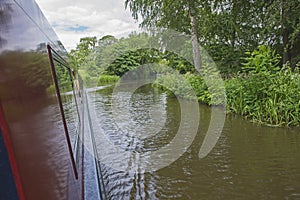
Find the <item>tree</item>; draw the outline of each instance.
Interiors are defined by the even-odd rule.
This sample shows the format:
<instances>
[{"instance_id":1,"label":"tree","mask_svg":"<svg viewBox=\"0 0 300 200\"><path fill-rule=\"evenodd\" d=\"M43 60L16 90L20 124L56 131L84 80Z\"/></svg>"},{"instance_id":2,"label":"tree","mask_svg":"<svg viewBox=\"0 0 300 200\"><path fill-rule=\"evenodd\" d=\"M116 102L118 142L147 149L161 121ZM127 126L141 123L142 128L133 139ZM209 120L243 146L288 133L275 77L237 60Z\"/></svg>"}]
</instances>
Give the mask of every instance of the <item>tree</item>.
<instances>
[{"instance_id":1,"label":"tree","mask_svg":"<svg viewBox=\"0 0 300 200\"><path fill-rule=\"evenodd\" d=\"M193 50L193 56L194 64L195 68L199 70L201 67L201 60L199 48L199 37L197 29L197 23L195 15L198 7L201 7L201 2L192 0L181 1L167 0L125 0L125 7L130 9L132 13L134 19L138 20L139 13L142 16L143 20L140 25L143 27L156 27L170 28L182 32L186 33L191 35L191 38Z\"/></svg>"},{"instance_id":2,"label":"tree","mask_svg":"<svg viewBox=\"0 0 300 200\"><path fill-rule=\"evenodd\" d=\"M115 43L119 40L118 39L111 35L107 35L103 36L103 37L99 39L98 43L98 47L105 47Z\"/></svg>"},{"instance_id":3,"label":"tree","mask_svg":"<svg viewBox=\"0 0 300 200\"><path fill-rule=\"evenodd\" d=\"M291 63L293 67L299 62L300 44L300 5L299 0L282 0L266 1L262 0L252 1L228 0L207 0L205 1L195 0L125 0L125 7L130 8L133 18L137 20L141 15L142 19L140 26L145 27L161 27L174 29L192 36L193 52L195 67L198 61L194 58L201 58L197 54L197 41L207 50L219 66L240 66L245 51L252 51L260 45L264 44L275 48L283 57L282 63Z\"/></svg>"},{"instance_id":4,"label":"tree","mask_svg":"<svg viewBox=\"0 0 300 200\"><path fill-rule=\"evenodd\" d=\"M70 54L71 63L73 68L78 69L83 65L91 51L95 48L97 42L97 38L95 37L83 37L85 38L81 38L79 44L77 45L75 50L71 50L69 56Z\"/></svg>"},{"instance_id":5,"label":"tree","mask_svg":"<svg viewBox=\"0 0 300 200\"><path fill-rule=\"evenodd\" d=\"M298 0L289 0L291 1L283 0L279 0L272 2L273 3L275 7L279 8L280 14L279 13L280 18L276 18L279 19L279 28L282 39L283 55L283 62L284 64L288 63L288 62L292 64L293 68L297 64L295 63L300 61L300 56L299 58L300 49L299 51L300 45L300 1ZM276 11L275 13L272 15L276 15Z\"/></svg>"}]
</instances>

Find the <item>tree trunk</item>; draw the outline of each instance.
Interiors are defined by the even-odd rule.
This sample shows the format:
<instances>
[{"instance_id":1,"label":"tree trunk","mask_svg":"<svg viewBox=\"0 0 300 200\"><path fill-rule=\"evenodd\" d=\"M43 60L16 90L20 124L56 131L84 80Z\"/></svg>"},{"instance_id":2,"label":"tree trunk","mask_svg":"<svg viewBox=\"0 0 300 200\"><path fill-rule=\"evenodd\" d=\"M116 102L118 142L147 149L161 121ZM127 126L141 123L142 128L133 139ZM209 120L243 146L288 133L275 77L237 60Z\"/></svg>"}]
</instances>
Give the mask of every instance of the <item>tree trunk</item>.
<instances>
[{"instance_id":1,"label":"tree trunk","mask_svg":"<svg viewBox=\"0 0 300 200\"><path fill-rule=\"evenodd\" d=\"M193 54L194 65L195 69L199 71L201 69L202 65L201 57L200 52L198 38L197 24L196 19L194 16L194 13L192 9L190 7L189 11L189 15L191 27L191 38L192 42Z\"/></svg>"},{"instance_id":2,"label":"tree trunk","mask_svg":"<svg viewBox=\"0 0 300 200\"><path fill-rule=\"evenodd\" d=\"M283 36L282 34L283 40L283 49L284 47L283 54L283 64L288 64L286 63L291 62L290 48L289 45L289 31L286 29L283 30Z\"/></svg>"},{"instance_id":3,"label":"tree trunk","mask_svg":"<svg viewBox=\"0 0 300 200\"><path fill-rule=\"evenodd\" d=\"M286 63L291 62L290 45L289 37L290 35L290 29L288 25L288 21L289 7L285 1L283 0L282 3L281 19L282 21L282 32L283 50L283 64L288 64Z\"/></svg>"}]
</instances>

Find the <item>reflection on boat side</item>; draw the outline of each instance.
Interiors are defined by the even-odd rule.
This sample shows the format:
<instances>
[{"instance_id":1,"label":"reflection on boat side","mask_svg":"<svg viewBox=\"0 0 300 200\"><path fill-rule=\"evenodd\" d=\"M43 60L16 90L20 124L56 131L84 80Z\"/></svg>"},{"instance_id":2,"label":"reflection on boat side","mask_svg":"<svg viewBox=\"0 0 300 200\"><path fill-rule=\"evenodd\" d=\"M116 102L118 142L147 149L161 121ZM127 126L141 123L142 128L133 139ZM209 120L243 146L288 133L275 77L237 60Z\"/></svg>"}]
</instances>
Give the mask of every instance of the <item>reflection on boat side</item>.
<instances>
[{"instance_id":1,"label":"reflection on boat side","mask_svg":"<svg viewBox=\"0 0 300 200\"><path fill-rule=\"evenodd\" d=\"M73 73L68 64L68 56L66 51L34 0L0 0L0 7L0 134L0 199L53 200L63 200L68 199L73 200L88 199L89 195L95 199L103 199L104 194L100 192L100 185L98 179L98 167L92 150L84 145L93 144L91 133L92 133L85 107L86 102L84 96L85 90L79 76ZM76 88L73 82L77 82Z\"/></svg>"}]
</instances>

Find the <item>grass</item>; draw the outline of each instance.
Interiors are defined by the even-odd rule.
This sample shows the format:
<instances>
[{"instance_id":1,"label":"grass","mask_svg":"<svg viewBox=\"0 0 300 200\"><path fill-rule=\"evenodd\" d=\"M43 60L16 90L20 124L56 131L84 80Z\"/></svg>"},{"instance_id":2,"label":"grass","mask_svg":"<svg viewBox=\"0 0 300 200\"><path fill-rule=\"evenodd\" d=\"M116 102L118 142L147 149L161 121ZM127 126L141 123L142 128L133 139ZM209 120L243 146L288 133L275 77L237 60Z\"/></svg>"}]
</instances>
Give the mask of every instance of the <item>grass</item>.
<instances>
[{"instance_id":1,"label":"grass","mask_svg":"<svg viewBox=\"0 0 300 200\"><path fill-rule=\"evenodd\" d=\"M98 80L98 86L101 86L113 84L117 82L120 78L119 76L113 75L101 75Z\"/></svg>"}]
</instances>

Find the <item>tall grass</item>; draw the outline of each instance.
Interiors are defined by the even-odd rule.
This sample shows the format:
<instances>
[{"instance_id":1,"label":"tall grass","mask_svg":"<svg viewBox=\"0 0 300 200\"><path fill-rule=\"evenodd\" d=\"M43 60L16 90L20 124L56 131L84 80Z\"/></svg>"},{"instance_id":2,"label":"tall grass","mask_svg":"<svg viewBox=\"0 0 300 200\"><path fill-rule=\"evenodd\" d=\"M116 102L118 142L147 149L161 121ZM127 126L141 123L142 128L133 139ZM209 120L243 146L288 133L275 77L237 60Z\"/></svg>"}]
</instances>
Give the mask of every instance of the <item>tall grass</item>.
<instances>
[{"instance_id":1,"label":"tall grass","mask_svg":"<svg viewBox=\"0 0 300 200\"><path fill-rule=\"evenodd\" d=\"M119 76L113 75L104 75L104 74L100 76L98 80L98 86L101 86L113 84L117 82L120 78Z\"/></svg>"},{"instance_id":2,"label":"tall grass","mask_svg":"<svg viewBox=\"0 0 300 200\"><path fill-rule=\"evenodd\" d=\"M300 125L300 76L299 72L292 72L289 67L285 67L275 73L267 73L251 74L247 76L238 76L232 79L226 80L227 102L227 110L242 115L257 122L277 126L287 126L292 125L296 126Z\"/></svg>"}]
</instances>

